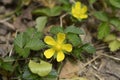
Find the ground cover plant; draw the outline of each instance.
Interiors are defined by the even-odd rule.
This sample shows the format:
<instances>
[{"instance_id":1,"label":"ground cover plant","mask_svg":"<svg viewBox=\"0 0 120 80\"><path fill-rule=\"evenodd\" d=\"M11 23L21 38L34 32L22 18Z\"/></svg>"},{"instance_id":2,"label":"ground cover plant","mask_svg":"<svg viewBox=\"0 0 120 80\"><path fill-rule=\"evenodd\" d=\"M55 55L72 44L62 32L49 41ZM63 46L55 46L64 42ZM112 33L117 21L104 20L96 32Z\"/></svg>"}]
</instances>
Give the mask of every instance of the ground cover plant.
<instances>
[{"instance_id":1,"label":"ground cover plant","mask_svg":"<svg viewBox=\"0 0 120 80\"><path fill-rule=\"evenodd\" d=\"M0 16L0 74L1 80L120 80L120 73L119 75L120 67L119 63L120 59L119 51L120 47L120 40L119 36L120 26L120 1L118 0L60 0L17 0L19 1L11 0L7 1L3 0L0 3L0 11L1 9ZM114 65L113 67L110 65Z\"/></svg>"}]
</instances>

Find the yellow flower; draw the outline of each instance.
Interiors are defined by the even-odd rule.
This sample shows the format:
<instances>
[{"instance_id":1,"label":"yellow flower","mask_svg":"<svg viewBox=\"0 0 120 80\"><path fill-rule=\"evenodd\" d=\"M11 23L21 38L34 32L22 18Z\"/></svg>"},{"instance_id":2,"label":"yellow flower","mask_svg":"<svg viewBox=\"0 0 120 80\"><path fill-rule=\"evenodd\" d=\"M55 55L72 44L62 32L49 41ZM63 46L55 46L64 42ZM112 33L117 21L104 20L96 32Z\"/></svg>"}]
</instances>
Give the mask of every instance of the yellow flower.
<instances>
[{"instance_id":1,"label":"yellow flower","mask_svg":"<svg viewBox=\"0 0 120 80\"><path fill-rule=\"evenodd\" d=\"M59 62L60 62L64 60L65 56L63 51L71 52L72 50L72 45L70 44L65 44L64 42L65 38L65 34L63 33L58 33L57 36L57 40L54 40L51 36L47 36L44 38L44 42L49 45L51 46L51 48L47 50L45 50L44 54L47 59L48 57L48 59L52 57L54 55L56 55L58 63Z\"/></svg>"},{"instance_id":2,"label":"yellow flower","mask_svg":"<svg viewBox=\"0 0 120 80\"><path fill-rule=\"evenodd\" d=\"M81 4L81 2L76 2L74 6L72 6L72 11L71 12L74 17L78 19L84 19L88 17L87 13L86 15L87 9L87 7L86 6Z\"/></svg>"}]
</instances>

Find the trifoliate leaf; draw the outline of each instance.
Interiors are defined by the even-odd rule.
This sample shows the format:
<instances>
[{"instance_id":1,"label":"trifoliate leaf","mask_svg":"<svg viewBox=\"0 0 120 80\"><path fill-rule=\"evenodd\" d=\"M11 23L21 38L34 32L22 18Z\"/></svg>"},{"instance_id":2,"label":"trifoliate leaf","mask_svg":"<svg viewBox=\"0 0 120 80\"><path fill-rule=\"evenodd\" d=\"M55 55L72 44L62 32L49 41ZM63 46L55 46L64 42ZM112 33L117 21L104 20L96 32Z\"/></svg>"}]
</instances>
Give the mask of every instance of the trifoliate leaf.
<instances>
[{"instance_id":1,"label":"trifoliate leaf","mask_svg":"<svg viewBox=\"0 0 120 80\"><path fill-rule=\"evenodd\" d=\"M37 38L33 38L26 44L25 48L28 48L32 50L39 50L45 47L45 45L42 40L36 39Z\"/></svg>"},{"instance_id":2,"label":"trifoliate leaf","mask_svg":"<svg viewBox=\"0 0 120 80\"><path fill-rule=\"evenodd\" d=\"M110 28L108 24L109 23L104 23L100 24L100 25L98 29L98 39L102 39L107 36L110 32Z\"/></svg>"},{"instance_id":3,"label":"trifoliate leaf","mask_svg":"<svg viewBox=\"0 0 120 80\"><path fill-rule=\"evenodd\" d=\"M81 44L82 42L81 38L76 34L72 33L68 33L67 36L68 39L70 43L71 42L73 46L77 46Z\"/></svg>"},{"instance_id":4,"label":"trifoliate leaf","mask_svg":"<svg viewBox=\"0 0 120 80\"><path fill-rule=\"evenodd\" d=\"M109 0L112 6L113 5L115 7L120 8L120 0Z\"/></svg>"},{"instance_id":5,"label":"trifoliate leaf","mask_svg":"<svg viewBox=\"0 0 120 80\"><path fill-rule=\"evenodd\" d=\"M116 36L114 34L110 34L104 38L104 42L108 42L112 41L116 39Z\"/></svg>"},{"instance_id":6,"label":"trifoliate leaf","mask_svg":"<svg viewBox=\"0 0 120 80\"><path fill-rule=\"evenodd\" d=\"M115 51L119 49L120 49L120 41L116 40L115 40L109 43L110 52L111 51Z\"/></svg>"},{"instance_id":7,"label":"trifoliate leaf","mask_svg":"<svg viewBox=\"0 0 120 80\"><path fill-rule=\"evenodd\" d=\"M72 25L73 26L69 26L65 29L65 33L69 33L80 34L84 34L84 33L81 29L76 27Z\"/></svg>"},{"instance_id":8,"label":"trifoliate leaf","mask_svg":"<svg viewBox=\"0 0 120 80\"><path fill-rule=\"evenodd\" d=\"M108 17L106 13L102 11L97 11L99 12L95 12L94 15L96 18L102 21L106 21L104 22L108 21Z\"/></svg>"},{"instance_id":9,"label":"trifoliate leaf","mask_svg":"<svg viewBox=\"0 0 120 80\"><path fill-rule=\"evenodd\" d=\"M39 32L42 32L47 22L47 17L45 16L41 16L43 17L38 17L36 20L36 26L35 26Z\"/></svg>"},{"instance_id":10,"label":"trifoliate leaf","mask_svg":"<svg viewBox=\"0 0 120 80\"><path fill-rule=\"evenodd\" d=\"M55 26L50 29L50 33L55 34L59 33L60 32L64 33L63 28L59 26Z\"/></svg>"},{"instance_id":11,"label":"trifoliate leaf","mask_svg":"<svg viewBox=\"0 0 120 80\"><path fill-rule=\"evenodd\" d=\"M51 72L52 68L52 64L49 63L41 60L41 62L39 63L33 62L35 61L30 60L29 64L28 65L32 73L37 74L40 76L45 76L49 74Z\"/></svg>"}]
</instances>

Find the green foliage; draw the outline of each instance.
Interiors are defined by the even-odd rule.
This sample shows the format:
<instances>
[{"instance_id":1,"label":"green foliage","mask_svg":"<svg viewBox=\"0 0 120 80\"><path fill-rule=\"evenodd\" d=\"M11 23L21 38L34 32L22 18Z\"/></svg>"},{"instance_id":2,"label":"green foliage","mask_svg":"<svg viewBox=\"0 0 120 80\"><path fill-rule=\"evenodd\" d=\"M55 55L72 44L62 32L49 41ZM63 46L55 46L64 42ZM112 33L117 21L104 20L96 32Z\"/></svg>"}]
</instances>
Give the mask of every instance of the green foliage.
<instances>
[{"instance_id":1,"label":"green foliage","mask_svg":"<svg viewBox=\"0 0 120 80\"><path fill-rule=\"evenodd\" d=\"M25 57L29 57L28 56L30 52L30 49L26 48L21 48L17 45L14 45L14 48L17 54L18 52L19 56Z\"/></svg>"},{"instance_id":2,"label":"green foliage","mask_svg":"<svg viewBox=\"0 0 120 80\"><path fill-rule=\"evenodd\" d=\"M76 27L72 25L73 26L69 26L65 29L65 33L69 33L80 34L84 34L84 33L81 29Z\"/></svg>"},{"instance_id":3,"label":"green foliage","mask_svg":"<svg viewBox=\"0 0 120 80\"><path fill-rule=\"evenodd\" d=\"M59 0L59 1L62 5L61 9L64 11L70 12L71 8L71 6L69 2L69 0Z\"/></svg>"},{"instance_id":4,"label":"green foliage","mask_svg":"<svg viewBox=\"0 0 120 80\"><path fill-rule=\"evenodd\" d=\"M13 61L13 58L6 57L2 59L0 57L0 68L5 70L8 71L13 72L14 68L13 63L12 59Z\"/></svg>"},{"instance_id":5,"label":"green foliage","mask_svg":"<svg viewBox=\"0 0 120 80\"><path fill-rule=\"evenodd\" d=\"M120 31L120 19L116 18L111 18L110 21L111 24L115 26L116 29Z\"/></svg>"},{"instance_id":6,"label":"green foliage","mask_svg":"<svg viewBox=\"0 0 120 80\"><path fill-rule=\"evenodd\" d=\"M104 38L104 42L108 42L112 41L116 39L116 36L114 34L110 34Z\"/></svg>"},{"instance_id":7,"label":"green foliage","mask_svg":"<svg viewBox=\"0 0 120 80\"><path fill-rule=\"evenodd\" d=\"M22 79L25 80L39 80L40 78L37 74L33 74L29 69L28 66L24 66L23 71L24 71L22 75Z\"/></svg>"},{"instance_id":8,"label":"green foliage","mask_svg":"<svg viewBox=\"0 0 120 80\"><path fill-rule=\"evenodd\" d=\"M47 17L45 16L41 16L43 17L38 17L36 20L36 26L35 26L39 32L42 32L44 28L46 23L47 23Z\"/></svg>"},{"instance_id":9,"label":"green foliage","mask_svg":"<svg viewBox=\"0 0 120 80\"><path fill-rule=\"evenodd\" d=\"M63 28L59 26L54 26L50 29L50 33L54 34L58 34L56 33L60 32L64 33Z\"/></svg>"},{"instance_id":10,"label":"green foliage","mask_svg":"<svg viewBox=\"0 0 120 80\"><path fill-rule=\"evenodd\" d=\"M32 73L37 74L40 76L45 76L49 74L52 69L52 64L49 63L41 60L41 62L39 63L33 62L35 61L30 60L29 65L28 65Z\"/></svg>"},{"instance_id":11,"label":"green foliage","mask_svg":"<svg viewBox=\"0 0 120 80\"><path fill-rule=\"evenodd\" d=\"M94 13L94 16L98 19L105 22L108 21L109 18L105 12L101 11L98 11Z\"/></svg>"},{"instance_id":12,"label":"green foliage","mask_svg":"<svg viewBox=\"0 0 120 80\"><path fill-rule=\"evenodd\" d=\"M26 35L25 37L24 33L20 33L22 34L18 34L17 37L16 39L15 37L14 44L21 48L23 48L26 42Z\"/></svg>"},{"instance_id":13,"label":"green foliage","mask_svg":"<svg viewBox=\"0 0 120 80\"><path fill-rule=\"evenodd\" d=\"M18 34L19 35L15 38L14 43L14 48L17 54L18 52L19 56L25 57L29 57L28 56L30 52L30 50L39 50L45 47L45 45L42 40L39 39L42 38L42 33L36 31L36 30L32 28L30 29L29 29L25 32Z\"/></svg>"},{"instance_id":14,"label":"green foliage","mask_svg":"<svg viewBox=\"0 0 120 80\"><path fill-rule=\"evenodd\" d=\"M120 8L120 0L109 0L111 4L112 5L117 8Z\"/></svg>"},{"instance_id":15,"label":"green foliage","mask_svg":"<svg viewBox=\"0 0 120 80\"><path fill-rule=\"evenodd\" d=\"M73 55L77 58L80 59L82 58L82 54L83 50L81 47L79 48L76 47L73 51Z\"/></svg>"},{"instance_id":16,"label":"green foliage","mask_svg":"<svg viewBox=\"0 0 120 80\"><path fill-rule=\"evenodd\" d=\"M104 41L108 43L110 50L111 51L118 51L116 50L120 49L120 40L113 34L109 34L108 36L104 38Z\"/></svg>"},{"instance_id":17,"label":"green foliage","mask_svg":"<svg viewBox=\"0 0 120 80\"><path fill-rule=\"evenodd\" d=\"M56 6L52 8L49 8L37 9L33 11L33 14L42 15L51 16L49 17L56 16L60 15L61 11L61 7L60 6Z\"/></svg>"},{"instance_id":18,"label":"green foliage","mask_svg":"<svg viewBox=\"0 0 120 80\"><path fill-rule=\"evenodd\" d=\"M73 46L80 46L78 45L82 44L81 38L77 35L73 33L68 33L67 36L68 39L70 43L71 42Z\"/></svg>"},{"instance_id":19,"label":"green foliage","mask_svg":"<svg viewBox=\"0 0 120 80\"><path fill-rule=\"evenodd\" d=\"M97 1L95 0L89 0L90 4L92 4Z\"/></svg>"},{"instance_id":20,"label":"green foliage","mask_svg":"<svg viewBox=\"0 0 120 80\"><path fill-rule=\"evenodd\" d=\"M99 25L98 32L98 39L104 40L103 41L108 43L110 50L111 51L115 51L119 49L119 45L117 44L119 44L119 40L117 40L117 36L113 35L112 32L119 31L120 31L120 21L119 16L116 15L120 13L117 12L119 12L118 10L120 7L120 0L107 0L103 2L103 10L100 9L99 11L95 11L94 15L97 19L101 21L100 23L102 24ZM114 30L113 31L113 27L111 27L111 25L114 26ZM108 11L108 9L111 9L111 11Z\"/></svg>"},{"instance_id":21,"label":"green foliage","mask_svg":"<svg viewBox=\"0 0 120 80\"><path fill-rule=\"evenodd\" d=\"M71 2L68 0L57 0L61 3L56 2L54 6L52 7L42 6L42 8L37 9L33 10L33 14L38 15L32 18L36 18L36 25L34 30L34 28L30 28L25 31L26 32L19 33L16 37L14 41L14 48L15 52L19 55L12 55L16 58L11 62L6 62L3 60L0 61L0 67L6 70L11 71L17 75L14 76L17 76L17 79L24 80L57 80L58 74L56 70L58 70L59 65L55 62L55 66L54 63L54 59L45 59L44 54L45 49L46 51L46 47L50 47L52 46L47 46L43 41L46 34L44 34L43 30L47 23L47 27L53 25L53 23L47 21L51 20L50 21L56 18L57 18L57 20L62 17L65 19L65 24L63 21L63 25L68 25L67 24L67 22L71 22L70 24L74 24L70 26L53 26L50 30L50 32L49 32L52 37L55 37L57 33L62 32L60 33L65 33L66 35L65 43L72 44L72 54L66 54L64 55L69 55L70 57L74 57L80 59L84 56L81 55L85 55L82 53L85 52L89 55L96 52L95 48L92 45L88 43L84 43L84 41L82 41L80 35L84 35L84 33L79 27L73 26L75 25L77 25L73 23L69 20L67 19L70 19L69 13L71 13ZM101 31L99 35L100 38L105 38L103 37L107 36L103 27L105 27L105 29L108 29L108 23L107 25L108 17L105 12L98 12L98 15L96 12L95 17L96 17L102 21L106 22L102 24L100 30ZM30 0L27 0L28 2L25 1L25 4L21 4L24 5L28 5ZM95 3L96 0L90 0L91 6L94 2ZM65 15L65 18L62 15L67 12L67 15ZM109 23L114 25L114 22L112 21ZM57 25L60 22L56 22ZM50 5L52 4L48 4L46 5ZM102 35L102 31L104 32ZM36 62L39 61L40 59L40 62ZM47 62L46 61L49 61L49 63ZM44 2L43 5L45 4ZM41 17L36 17L39 16ZM64 56L67 57L69 56ZM12 64L14 63L15 65ZM57 7L56 5L57 3ZM67 53L66 51L65 53ZM43 60L41 60L42 58ZM43 61L44 59L45 61ZM34 60L31 60L32 59ZM13 67L14 66L16 67Z\"/></svg>"},{"instance_id":22,"label":"green foliage","mask_svg":"<svg viewBox=\"0 0 120 80\"><path fill-rule=\"evenodd\" d=\"M43 41L38 39L39 38L35 39L35 37L33 40L33 38L26 44L25 48L28 48L32 50L39 50L45 47L45 45Z\"/></svg>"},{"instance_id":23,"label":"green foliage","mask_svg":"<svg viewBox=\"0 0 120 80\"><path fill-rule=\"evenodd\" d=\"M82 49L88 53L91 53L92 54L96 52L96 50L92 45L87 43L86 45L85 43L82 47Z\"/></svg>"},{"instance_id":24,"label":"green foliage","mask_svg":"<svg viewBox=\"0 0 120 80\"><path fill-rule=\"evenodd\" d=\"M22 79L25 80L56 80L58 75L55 69L52 69L50 73L46 76L44 77L38 76L38 75L31 72L28 66L25 66L23 70L24 71L22 75Z\"/></svg>"},{"instance_id":25,"label":"green foliage","mask_svg":"<svg viewBox=\"0 0 120 80\"><path fill-rule=\"evenodd\" d=\"M120 49L120 41L116 40L114 40L109 43L109 47L111 51L115 51L119 49Z\"/></svg>"},{"instance_id":26,"label":"green foliage","mask_svg":"<svg viewBox=\"0 0 120 80\"><path fill-rule=\"evenodd\" d=\"M110 32L110 28L108 24L109 23L102 23L99 25L98 32L98 39L102 39L107 36Z\"/></svg>"}]
</instances>

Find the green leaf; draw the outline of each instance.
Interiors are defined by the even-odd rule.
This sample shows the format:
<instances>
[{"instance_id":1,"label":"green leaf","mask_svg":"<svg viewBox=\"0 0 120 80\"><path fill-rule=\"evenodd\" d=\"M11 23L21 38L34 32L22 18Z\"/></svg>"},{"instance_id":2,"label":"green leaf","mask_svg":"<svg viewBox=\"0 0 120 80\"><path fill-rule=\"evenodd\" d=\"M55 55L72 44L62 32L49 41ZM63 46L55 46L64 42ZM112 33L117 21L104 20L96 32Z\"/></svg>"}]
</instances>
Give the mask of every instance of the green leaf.
<instances>
[{"instance_id":1,"label":"green leaf","mask_svg":"<svg viewBox=\"0 0 120 80\"><path fill-rule=\"evenodd\" d=\"M5 62L11 62L15 61L15 59L11 57L7 57L9 56L6 57L2 60Z\"/></svg>"},{"instance_id":2,"label":"green leaf","mask_svg":"<svg viewBox=\"0 0 120 80\"><path fill-rule=\"evenodd\" d=\"M97 1L95 0L89 0L90 4L92 4Z\"/></svg>"},{"instance_id":3,"label":"green leaf","mask_svg":"<svg viewBox=\"0 0 120 80\"><path fill-rule=\"evenodd\" d=\"M41 80L57 80L58 75L55 69L51 69L53 70L46 76L41 78Z\"/></svg>"},{"instance_id":4,"label":"green leaf","mask_svg":"<svg viewBox=\"0 0 120 80\"><path fill-rule=\"evenodd\" d=\"M25 35L26 33L30 38L34 33L35 32L37 31L33 28L29 28L25 31Z\"/></svg>"},{"instance_id":5,"label":"green leaf","mask_svg":"<svg viewBox=\"0 0 120 80\"><path fill-rule=\"evenodd\" d=\"M33 62L35 61L30 60L29 64L28 65L32 73L37 74L40 76L45 76L49 74L52 69L52 64L49 63L41 60L41 62L39 63Z\"/></svg>"},{"instance_id":6,"label":"green leaf","mask_svg":"<svg viewBox=\"0 0 120 80\"><path fill-rule=\"evenodd\" d=\"M119 49L120 49L120 41L116 40L113 40L113 41L109 43L110 52L111 51L115 51Z\"/></svg>"},{"instance_id":7,"label":"green leaf","mask_svg":"<svg viewBox=\"0 0 120 80\"><path fill-rule=\"evenodd\" d=\"M33 74L29 69L27 65L26 64L23 68L23 72L24 71L22 75L22 80L41 80L41 76L40 78L37 74Z\"/></svg>"},{"instance_id":8,"label":"green leaf","mask_svg":"<svg viewBox=\"0 0 120 80\"><path fill-rule=\"evenodd\" d=\"M41 16L43 17L38 17L36 20L36 26L35 26L39 32L42 32L47 22L47 17L45 16Z\"/></svg>"},{"instance_id":9,"label":"green leaf","mask_svg":"<svg viewBox=\"0 0 120 80\"><path fill-rule=\"evenodd\" d=\"M84 33L81 29L76 27L72 25L73 26L69 26L65 29L65 33L71 33L80 34L84 34Z\"/></svg>"},{"instance_id":10,"label":"green leaf","mask_svg":"<svg viewBox=\"0 0 120 80\"><path fill-rule=\"evenodd\" d=\"M74 54L76 58L81 59L82 59L82 55L81 54L83 50L82 48L77 48L76 46L73 50L73 54L74 52L73 56Z\"/></svg>"},{"instance_id":11,"label":"green leaf","mask_svg":"<svg viewBox=\"0 0 120 80\"><path fill-rule=\"evenodd\" d=\"M62 5L62 10L68 12L72 11L71 10L71 3L70 5L69 0L59 0L59 1Z\"/></svg>"},{"instance_id":12,"label":"green leaf","mask_svg":"<svg viewBox=\"0 0 120 80\"><path fill-rule=\"evenodd\" d=\"M41 32L35 31L37 30L33 28L29 28L25 31L26 39L26 43L27 43L33 38L38 39L42 39L43 37L43 33Z\"/></svg>"},{"instance_id":13,"label":"green leaf","mask_svg":"<svg viewBox=\"0 0 120 80\"><path fill-rule=\"evenodd\" d=\"M31 0L22 0L22 3L27 6L28 5L30 4Z\"/></svg>"},{"instance_id":14,"label":"green leaf","mask_svg":"<svg viewBox=\"0 0 120 80\"><path fill-rule=\"evenodd\" d=\"M72 33L68 33L67 36L68 39L70 43L71 42L73 46L79 46L82 42L80 37L76 34Z\"/></svg>"},{"instance_id":15,"label":"green leaf","mask_svg":"<svg viewBox=\"0 0 120 80\"><path fill-rule=\"evenodd\" d=\"M95 53L96 51L95 47L94 47L90 44L86 44L82 46L82 49L86 51L88 53Z\"/></svg>"},{"instance_id":16,"label":"green leaf","mask_svg":"<svg viewBox=\"0 0 120 80\"><path fill-rule=\"evenodd\" d=\"M1 63L0 68L2 68L8 71L12 71L11 72L15 69L14 68L12 60L11 62L5 62L4 58L2 62L1 60Z\"/></svg>"},{"instance_id":17,"label":"green leaf","mask_svg":"<svg viewBox=\"0 0 120 80\"><path fill-rule=\"evenodd\" d=\"M114 34L110 34L104 38L104 42L109 42L115 40L117 38Z\"/></svg>"},{"instance_id":18,"label":"green leaf","mask_svg":"<svg viewBox=\"0 0 120 80\"><path fill-rule=\"evenodd\" d=\"M28 48L32 50L39 50L45 47L45 45L42 40L36 39L37 38L33 38L26 44L25 48Z\"/></svg>"},{"instance_id":19,"label":"green leaf","mask_svg":"<svg viewBox=\"0 0 120 80\"><path fill-rule=\"evenodd\" d=\"M110 28L108 24L109 23L102 23L99 25L98 32L98 39L102 39L107 36L110 32Z\"/></svg>"},{"instance_id":20,"label":"green leaf","mask_svg":"<svg viewBox=\"0 0 120 80\"><path fill-rule=\"evenodd\" d=\"M98 11L94 13L94 16L98 19L102 21L107 22L109 20L107 14L104 12L102 11Z\"/></svg>"},{"instance_id":21,"label":"green leaf","mask_svg":"<svg viewBox=\"0 0 120 80\"><path fill-rule=\"evenodd\" d=\"M112 5L117 8L120 8L120 0L109 0L111 4Z\"/></svg>"},{"instance_id":22,"label":"green leaf","mask_svg":"<svg viewBox=\"0 0 120 80\"><path fill-rule=\"evenodd\" d=\"M46 15L52 17L52 16L56 16L60 15L61 11L61 7L60 6L56 6L52 8L37 9L32 12L33 14L42 15Z\"/></svg>"},{"instance_id":23,"label":"green leaf","mask_svg":"<svg viewBox=\"0 0 120 80\"><path fill-rule=\"evenodd\" d=\"M14 45L15 44L21 48L23 48L25 44L25 42L26 42L24 33L19 33L21 34L18 34L14 41Z\"/></svg>"},{"instance_id":24,"label":"green leaf","mask_svg":"<svg viewBox=\"0 0 120 80\"><path fill-rule=\"evenodd\" d=\"M120 31L120 20L117 18L112 18L111 20L110 18L110 23L116 27L116 29Z\"/></svg>"},{"instance_id":25,"label":"green leaf","mask_svg":"<svg viewBox=\"0 0 120 80\"><path fill-rule=\"evenodd\" d=\"M59 26L55 26L50 29L50 33L55 34L60 33L58 32L64 33L63 28Z\"/></svg>"},{"instance_id":26,"label":"green leaf","mask_svg":"<svg viewBox=\"0 0 120 80\"><path fill-rule=\"evenodd\" d=\"M15 45L14 44L14 48L17 54L18 52L19 56L25 57L29 57L28 56L30 52L30 49L26 48L20 48L19 46Z\"/></svg>"}]
</instances>

